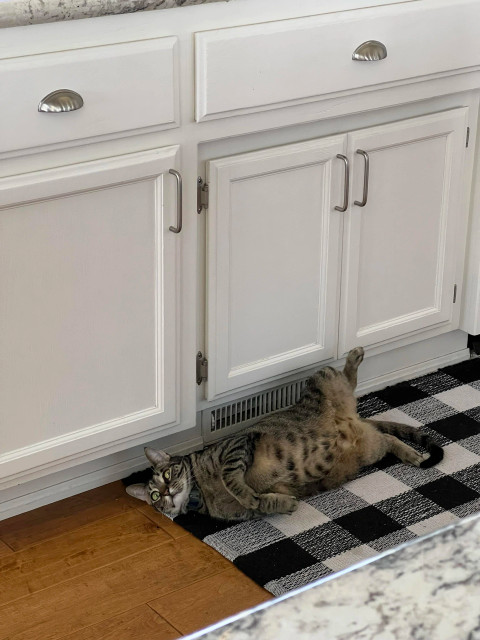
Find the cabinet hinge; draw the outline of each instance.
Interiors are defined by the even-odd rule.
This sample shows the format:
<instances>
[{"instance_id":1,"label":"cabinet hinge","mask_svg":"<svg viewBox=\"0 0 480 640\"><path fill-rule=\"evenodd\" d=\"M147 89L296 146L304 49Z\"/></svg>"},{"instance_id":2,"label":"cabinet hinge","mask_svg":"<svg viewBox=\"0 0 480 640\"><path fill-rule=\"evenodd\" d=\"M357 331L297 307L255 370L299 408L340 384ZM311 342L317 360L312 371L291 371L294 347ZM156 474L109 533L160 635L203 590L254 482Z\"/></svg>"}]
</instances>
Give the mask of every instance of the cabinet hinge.
<instances>
[{"instance_id":1,"label":"cabinet hinge","mask_svg":"<svg viewBox=\"0 0 480 640\"><path fill-rule=\"evenodd\" d=\"M453 297L453 301L454 305L456 303L457 293L457 286L455 283L454 288Z\"/></svg>"},{"instance_id":2,"label":"cabinet hinge","mask_svg":"<svg viewBox=\"0 0 480 640\"><path fill-rule=\"evenodd\" d=\"M466 140L466 147L467 149L469 145L470 131L470 127L467 127Z\"/></svg>"},{"instance_id":3,"label":"cabinet hinge","mask_svg":"<svg viewBox=\"0 0 480 640\"><path fill-rule=\"evenodd\" d=\"M196 377L197 385L200 385L203 381L208 379L208 360L204 357L203 352L199 351L196 356Z\"/></svg>"},{"instance_id":4,"label":"cabinet hinge","mask_svg":"<svg viewBox=\"0 0 480 640\"><path fill-rule=\"evenodd\" d=\"M197 213L200 214L203 208L208 210L209 202L209 189L208 184L203 181L201 177L198 177L197 182Z\"/></svg>"}]
</instances>

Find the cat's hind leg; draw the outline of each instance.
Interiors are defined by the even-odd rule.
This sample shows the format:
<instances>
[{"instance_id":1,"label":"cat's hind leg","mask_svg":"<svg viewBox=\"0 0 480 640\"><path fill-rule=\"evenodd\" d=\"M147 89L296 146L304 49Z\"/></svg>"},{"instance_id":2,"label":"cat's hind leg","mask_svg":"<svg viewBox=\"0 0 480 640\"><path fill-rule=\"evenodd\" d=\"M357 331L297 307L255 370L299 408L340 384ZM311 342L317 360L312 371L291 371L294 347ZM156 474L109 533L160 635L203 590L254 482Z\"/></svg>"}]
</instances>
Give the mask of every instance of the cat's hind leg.
<instances>
[{"instance_id":1,"label":"cat's hind leg","mask_svg":"<svg viewBox=\"0 0 480 640\"><path fill-rule=\"evenodd\" d=\"M364 349L361 347L357 347L349 351L343 371L343 372L349 383L352 389L355 390L357 383L357 374L359 366L363 360L364 356Z\"/></svg>"},{"instance_id":2,"label":"cat's hind leg","mask_svg":"<svg viewBox=\"0 0 480 640\"><path fill-rule=\"evenodd\" d=\"M387 453L391 453L397 457L402 462L420 467L422 463L429 456L418 452L412 447L403 442L396 437L392 435L385 434L384 437L387 443Z\"/></svg>"}]
</instances>

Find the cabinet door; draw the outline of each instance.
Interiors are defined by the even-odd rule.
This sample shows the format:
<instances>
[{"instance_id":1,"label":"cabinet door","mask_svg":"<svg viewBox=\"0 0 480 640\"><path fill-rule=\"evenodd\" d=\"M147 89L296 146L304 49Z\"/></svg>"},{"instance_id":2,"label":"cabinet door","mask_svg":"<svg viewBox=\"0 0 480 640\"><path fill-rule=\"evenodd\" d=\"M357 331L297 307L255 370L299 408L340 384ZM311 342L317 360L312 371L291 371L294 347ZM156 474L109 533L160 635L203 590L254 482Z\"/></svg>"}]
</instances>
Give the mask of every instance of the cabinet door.
<instances>
[{"instance_id":1,"label":"cabinet door","mask_svg":"<svg viewBox=\"0 0 480 640\"><path fill-rule=\"evenodd\" d=\"M209 161L207 168L210 196L208 213L207 334L207 351L209 363L208 398L212 399L220 394L335 356L336 350L339 263L342 214L333 209L342 201L343 165L336 155L344 152L345 136L337 136Z\"/></svg>"},{"instance_id":2,"label":"cabinet door","mask_svg":"<svg viewBox=\"0 0 480 640\"><path fill-rule=\"evenodd\" d=\"M175 179L167 171L176 166L177 146L24 175L0 180L0 478L19 473L123 441L177 420L176 252L179 236L168 230L175 223Z\"/></svg>"},{"instance_id":3,"label":"cabinet door","mask_svg":"<svg viewBox=\"0 0 480 640\"><path fill-rule=\"evenodd\" d=\"M343 255L341 317L339 340L339 356L357 345L367 346L376 345L428 328L444 326L445 331L455 328L453 305L458 239L457 231L463 227L466 213L463 195L462 170L465 145L467 109L459 109L353 132L348 135L348 154L353 162L351 208L345 215L345 235ZM368 203L363 207L354 204L354 200L362 202L365 164L359 150L367 152L369 157Z\"/></svg>"}]
</instances>

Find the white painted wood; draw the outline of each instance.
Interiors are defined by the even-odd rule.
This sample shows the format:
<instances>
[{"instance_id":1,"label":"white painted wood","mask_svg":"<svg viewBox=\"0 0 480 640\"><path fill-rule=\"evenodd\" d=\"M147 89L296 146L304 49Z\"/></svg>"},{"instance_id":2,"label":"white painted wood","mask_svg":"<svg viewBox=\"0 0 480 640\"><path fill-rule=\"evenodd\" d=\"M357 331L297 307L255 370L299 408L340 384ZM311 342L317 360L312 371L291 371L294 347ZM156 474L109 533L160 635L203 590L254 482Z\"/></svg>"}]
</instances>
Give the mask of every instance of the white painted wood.
<instances>
[{"instance_id":1,"label":"white painted wood","mask_svg":"<svg viewBox=\"0 0 480 640\"><path fill-rule=\"evenodd\" d=\"M178 421L178 362L177 257L178 237L167 229L175 223L174 178L167 171L177 165L178 146L0 180L0 478L81 453L114 440L120 440Z\"/></svg>"},{"instance_id":2,"label":"white painted wood","mask_svg":"<svg viewBox=\"0 0 480 640\"><path fill-rule=\"evenodd\" d=\"M72 126L56 144L50 134L38 145L39 130L34 130L25 149L6 152L2 144L6 137L0 137L0 176L12 176L11 188L16 184L21 188L11 203L25 199L20 174L36 172L37 186L31 185L31 199L50 198L42 183L47 175L63 180L66 165L72 165L72 177L76 174L79 163L88 162L94 169L89 177L91 188L101 190L108 177L97 176L109 157L120 184L146 177L114 159L127 154L170 145L181 145L184 182L185 225L181 237L175 237L176 257L174 279L181 316L177 316L181 344L175 382L177 392L176 413L179 421L157 427L155 416L144 420L139 431L115 424L108 430L100 430L93 439L82 429L82 438L51 441L45 450L29 449L35 456L35 465L23 470L19 465L12 467L6 482L11 485L35 478L110 454L195 424L195 394L204 392L194 384L194 356L196 349L203 348L203 273L204 215L198 217L195 210L196 175L204 175L204 159L320 137L460 105L474 105L480 82L480 72L469 66L454 69L431 76L412 75L401 80L315 96L303 104L288 101L288 107L204 122L200 126L194 122L194 32L293 19L344 11L343 18L355 17L354 8L387 5L374 10L378 19L380 11L404 8L384 0L240 0L157 12L148 12L2 30L0 42L0 73L14 63L27 70L39 57L54 60L54 51L80 62L85 52L104 54L111 46L120 51L145 51L144 67L135 68L135 76L146 70L142 88L153 124L134 123L134 117L143 118L147 111L138 114L130 101L122 127L106 134L113 122L105 122L104 111L99 115L100 128L91 137ZM160 73L154 62L154 48L159 39L175 39L173 54L178 70L181 98L173 123L161 124L156 118L165 105L163 92L158 100L159 83L150 83L151 68ZM395 370L397 346L409 343L422 360L430 358L424 349L428 337L440 329L431 327L418 333L407 334L393 342L372 346L369 353L380 353L389 362L384 371ZM454 7L462 10L470 3L463 0L422 0L408 3L413 15L430 9ZM264 386L306 368L292 368L285 371L246 385L240 391L224 392L221 398ZM109 75L100 90L105 104L113 93L120 89L125 100L124 86L131 83L131 76L121 83L113 83ZM7 136L21 135L15 117L2 120ZM200 153L214 141L222 142L226 148L202 159ZM462 29L455 29L456 38L468 42ZM57 189L68 194L71 187L67 181ZM465 50L462 46L455 54L460 65ZM103 73L111 61L104 61L97 70ZM241 140L250 147L234 148ZM164 208L170 211L172 192ZM440 43L438 31L428 28ZM149 59L147 53L149 41L153 48ZM201 224L197 247L197 222ZM92 83L96 76L94 67L91 77ZM169 128L180 121L181 127ZM104 466L112 464L109 456Z\"/></svg>"},{"instance_id":3,"label":"white painted wood","mask_svg":"<svg viewBox=\"0 0 480 640\"><path fill-rule=\"evenodd\" d=\"M480 4L472 0L445 5L431 2L408 3L288 20L196 33L196 121L247 113L315 100L323 95L363 88L480 64L480 55L476 26L480 19ZM370 39L381 41L387 47L388 57L382 61L364 62L352 60L352 54L358 45Z\"/></svg>"},{"instance_id":4,"label":"white painted wood","mask_svg":"<svg viewBox=\"0 0 480 640\"><path fill-rule=\"evenodd\" d=\"M357 149L368 152L370 159L369 195L367 205L362 208L353 204L346 216L342 276L342 297L340 317L339 355L356 345L371 346L429 327L444 324L444 331L456 328L453 318L453 298L459 242L457 231L462 226L467 212L463 200L462 174L464 161L467 109L455 110L349 133L348 154L355 166L351 200L362 200L364 162Z\"/></svg>"},{"instance_id":5,"label":"white painted wood","mask_svg":"<svg viewBox=\"0 0 480 640\"><path fill-rule=\"evenodd\" d=\"M207 352L209 363L208 398L298 367L331 357L335 354L337 314L339 253L342 215L333 208L342 202L343 164L335 156L344 151L345 136L335 137L289 145L212 161L207 164L210 201L208 212L208 272L207 277L208 337Z\"/></svg>"},{"instance_id":6,"label":"white painted wood","mask_svg":"<svg viewBox=\"0 0 480 640\"><path fill-rule=\"evenodd\" d=\"M169 37L139 42L97 47L3 60L0 65L0 83L2 87L0 94L0 152L87 138L104 134L155 126L161 128L176 126L178 122L178 88L176 50L176 37ZM76 111L62 113L40 113L37 108L41 100L51 92L60 89L71 89L81 94L85 105Z\"/></svg>"},{"instance_id":7,"label":"white painted wood","mask_svg":"<svg viewBox=\"0 0 480 640\"><path fill-rule=\"evenodd\" d=\"M466 263L464 283L463 306L460 324L460 328L466 332L475 336L480 334L480 208L480 164L477 159L478 155L479 136L478 129L472 127L470 136L469 149L476 157L475 170L473 175L468 239L466 250Z\"/></svg>"}]
</instances>

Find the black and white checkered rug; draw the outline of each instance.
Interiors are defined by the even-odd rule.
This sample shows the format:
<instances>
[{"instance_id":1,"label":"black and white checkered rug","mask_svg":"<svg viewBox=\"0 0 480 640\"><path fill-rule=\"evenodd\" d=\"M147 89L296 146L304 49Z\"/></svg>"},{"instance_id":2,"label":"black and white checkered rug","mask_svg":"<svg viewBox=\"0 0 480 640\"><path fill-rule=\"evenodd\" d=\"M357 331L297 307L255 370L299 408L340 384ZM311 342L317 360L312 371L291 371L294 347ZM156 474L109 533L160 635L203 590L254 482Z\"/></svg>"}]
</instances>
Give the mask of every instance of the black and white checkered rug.
<instances>
[{"instance_id":1,"label":"black and white checkered rug","mask_svg":"<svg viewBox=\"0 0 480 640\"><path fill-rule=\"evenodd\" d=\"M480 358L476 358L359 398L358 411L361 416L382 418L417 426L432 434L445 449L445 457L438 466L425 470L399 463L392 457L364 470L358 478L339 488L302 501L294 515L276 515L233 525L191 512L177 518L176 522L221 553L252 579L275 595L279 595L349 566L416 537L433 531L480 510Z\"/></svg>"}]
</instances>

